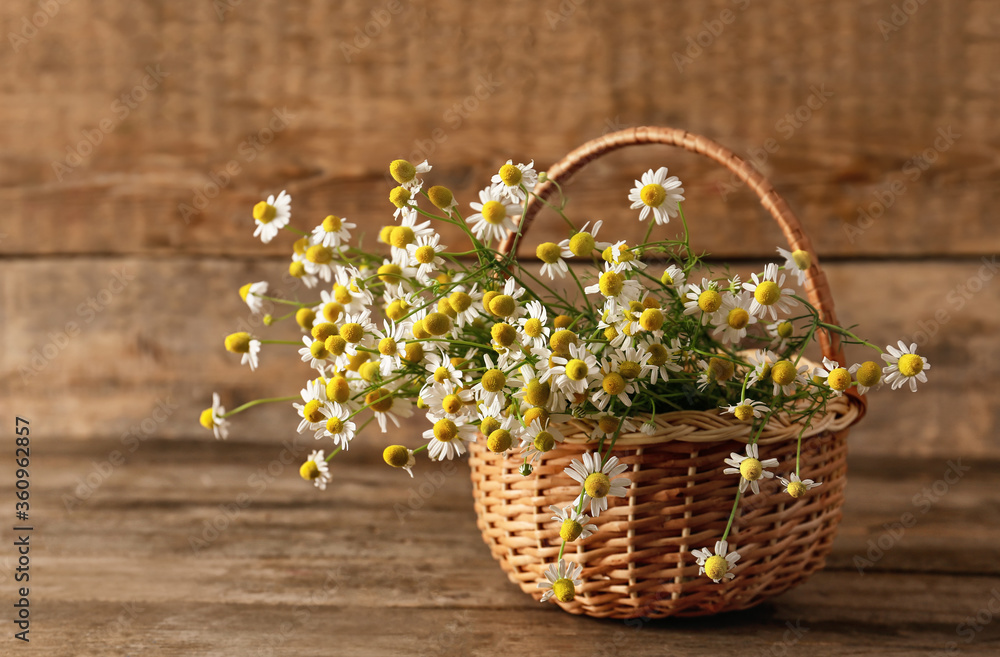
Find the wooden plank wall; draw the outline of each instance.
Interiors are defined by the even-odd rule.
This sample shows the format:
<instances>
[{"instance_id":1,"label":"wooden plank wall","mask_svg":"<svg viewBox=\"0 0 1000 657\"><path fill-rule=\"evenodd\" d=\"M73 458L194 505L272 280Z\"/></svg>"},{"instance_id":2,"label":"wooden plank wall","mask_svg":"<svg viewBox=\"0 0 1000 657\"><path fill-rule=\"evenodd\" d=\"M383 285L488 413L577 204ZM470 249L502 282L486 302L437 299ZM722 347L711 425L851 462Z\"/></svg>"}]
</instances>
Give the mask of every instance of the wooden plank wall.
<instances>
[{"instance_id":1,"label":"wooden plank wall","mask_svg":"<svg viewBox=\"0 0 1000 657\"><path fill-rule=\"evenodd\" d=\"M880 344L917 335L933 365L930 384L917 395L878 393L853 443L857 454L1000 456L996 384L1000 370L997 265L998 72L1000 15L989 0L824 2L726 0L665 2L557 0L475 3L458 1L184 0L123 3L111 0L48 1L50 16L35 15L36 3L3 3L0 16L9 33L0 48L0 125L5 137L0 162L1 397L7 414L27 415L53 440L132 433L143 438L203 436L195 417L216 389L230 407L256 395L295 394L305 373L265 351L263 371L252 377L222 350L222 337L248 318L235 290L246 281L281 278L290 239L263 246L251 236L250 206L264 195L288 188L296 217L311 225L333 211L372 228L388 221L386 163L395 158L432 159L434 183L450 185L465 204L508 156L547 167L569 149L608 130L646 124L677 126L710 136L754 161L798 212L826 263L842 316ZM576 217L619 222L622 236L636 233L625 199L632 179L648 167L666 165L685 180L696 245L726 258L770 258L781 236L749 193L711 163L657 147L618 154L592 166L571 189ZM280 441L292 427L291 409L270 409L238 425L235 439ZM533 237L553 235L554 222L541 221Z\"/></svg>"}]
</instances>

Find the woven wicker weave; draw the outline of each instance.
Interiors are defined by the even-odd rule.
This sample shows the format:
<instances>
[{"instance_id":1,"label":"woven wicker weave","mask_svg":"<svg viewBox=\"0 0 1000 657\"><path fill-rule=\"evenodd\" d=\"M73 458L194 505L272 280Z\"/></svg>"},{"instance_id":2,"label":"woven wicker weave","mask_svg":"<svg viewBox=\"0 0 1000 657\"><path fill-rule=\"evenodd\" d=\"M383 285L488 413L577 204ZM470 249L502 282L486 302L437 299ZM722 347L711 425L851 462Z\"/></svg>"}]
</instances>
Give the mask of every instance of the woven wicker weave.
<instances>
[{"instance_id":1,"label":"woven wicker weave","mask_svg":"<svg viewBox=\"0 0 1000 657\"><path fill-rule=\"evenodd\" d=\"M802 477L824 482L797 500L781 492L777 480L762 480L761 494L744 496L728 542L743 556L734 570L736 579L718 584L701 575L690 550L712 546L722 535L733 503L738 478L721 474L730 452L743 452L751 428L715 411L688 411L657 414L655 435L637 433L620 435L613 453L630 468L624 473L632 482L626 498L609 500L609 509L595 521L599 528L594 536L568 544L563 558L583 565L583 584L572 603L557 603L571 613L617 618L693 616L747 608L800 583L823 566L839 522L846 477L846 440L849 428L865 413L865 400L851 393L831 401L812 421L802 440ZM519 458L491 453L480 439L469 446L477 521L487 545L511 580L537 599L542 595L536 587L545 567L556 560L560 548L559 523L551 520L550 505L566 506L576 497L580 486L563 472L571 460L594 448L587 444L591 423L574 420L559 427L567 441L543 455L530 478L518 474ZM723 147L705 138L674 129L643 127L612 133L583 145L547 171L549 179L562 183L589 161L624 146L649 143L674 145L710 157L730 169L756 193L782 229L792 249L808 250L814 263L807 273L806 292L825 322L836 323L830 291L811 245L788 206L757 171ZM801 427L780 414L772 417L759 438L768 458L779 459L778 473L794 471L796 444ZM823 355L843 361L838 338L819 332ZM526 230L542 204L529 201L522 230ZM547 181L535 189L543 199L555 190ZM510 235L501 248L507 252L514 243Z\"/></svg>"}]
</instances>

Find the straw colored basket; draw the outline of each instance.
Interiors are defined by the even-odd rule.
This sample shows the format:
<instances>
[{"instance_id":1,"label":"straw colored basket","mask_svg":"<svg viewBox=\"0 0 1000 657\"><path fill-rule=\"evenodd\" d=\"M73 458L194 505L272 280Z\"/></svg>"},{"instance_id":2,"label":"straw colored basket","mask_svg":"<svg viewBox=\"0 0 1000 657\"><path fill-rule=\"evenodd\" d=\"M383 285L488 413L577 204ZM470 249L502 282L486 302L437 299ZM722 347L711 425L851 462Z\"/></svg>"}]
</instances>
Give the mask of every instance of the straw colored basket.
<instances>
[{"instance_id":1,"label":"straw colored basket","mask_svg":"<svg viewBox=\"0 0 1000 657\"><path fill-rule=\"evenodd\" d=\"M722 536L734 499L738 478L721 474L730 452L743 452L751 429L716 411L688 411L657 414L655 435L622 434L613 453L630 468L624 473L632 482L626 498L609 499L610 508L595 521L599 530L594 536L568 544L563 558L582 565L584 583L571 603L558 603L568 612L599 617L625 618L705 615L750 607L805 581L809 575L823 567L839 522L846 478L846 441L849 428L865 414L865 400L852 393L832 400L803 435L801 477L824 482L797 500L782 492L776 479L763 480L761 494L744 496L728 542L742 555L734 571L736 579L718 584L701 575L691 550L711 546ZM512 581L537 599L542 595L536 586L546 565L555 562L560 548L559 523L551 520L550 505L567 506L575 497L579 486L563 472L572 460L595 447L587 443L592 424L574 420L559 427L566 441L544 455L530 478L519 475L520 459L493 454L479 440L470 445L470 465L479 528L492 553ZM672 145L706 156L724 165L754 190L783 231L791 248L809 251L813 264L807 273L806 292L825 322L836 323L831 295L811 245L788 206L757 171L728 150L707 139L675 129L643 127L608 134L577 149L547 171L550 179L562 183L588 162L608 152L630 145L652 143ZM779 459L778 473L794 471L796 444L801 427L785 415L775 414L758 439L768 457ZM819 332L823 355L842 362L842 351L836 337ZM534 202L525 211L524 231L542 204ZM554 191L554 185L542 183L535 190L544 199ZM502 250L509 250L513 241L509 237Z\"/></svg>"}]
</instances>

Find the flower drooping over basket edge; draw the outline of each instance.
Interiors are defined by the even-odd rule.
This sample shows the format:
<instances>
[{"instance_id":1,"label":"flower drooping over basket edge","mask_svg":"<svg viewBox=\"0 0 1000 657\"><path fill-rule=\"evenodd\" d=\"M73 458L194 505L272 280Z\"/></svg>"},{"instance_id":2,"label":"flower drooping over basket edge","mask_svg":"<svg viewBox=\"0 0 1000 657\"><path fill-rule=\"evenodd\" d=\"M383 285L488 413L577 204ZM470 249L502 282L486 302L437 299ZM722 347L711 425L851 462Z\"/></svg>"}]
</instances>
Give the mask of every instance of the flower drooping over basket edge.
<instances>
[{"instance_id":1,"label":"flower drooping over basket edge","mask_svg":"<svg viewBox=\"0 0 1000 657\"><path fill-rule=\"evenodd\" d=\"M862 394L887 382L894 389L926 382L927 360L902 341L884 351L846 329L823 321L819 312L798 292L813 261L810 252L778 249L781 259L742 281L739 276L714 272L690 249L682 183L664 167L644 173L627 196L634 219L648 224L643 242L607 241L600 220L573 218L560 188L556 204L535 195L535 186L547 178L530 164L504 163L463 217L450 189L423 184L431 165L395 160L389 171L399 184L388 193L395 213L378 234L382 252L363 249L356 224L331 214L307 233L291 225L291 197L283 191L252 208L257 235L267 244L284 229L297 235L288 272L310 292L307 300L268 296L268 282L249 282L238 292L254 314L283 304L290 311L284 316L263 315L263 326L293 321L301 328L301 341L271 340L242 331L225 337L225 347L256 370L263 345L291 346L312 375L298 395L250 401L227 413L216 394L200 423L224 439L233 415L265 402L291 402L299 417L297 432L312 432L322 448L312 452L299 471L322 490L332 481L331 462L373 421L383 432L418 413L428 420L421 445L391 445L383 451L385 463L413 474L420 451L437 461L464 455L469 441L482 440L490 451L521 460L520 474L532 477L533 463L563 440L560 424L572 418L591 427L592 448L565 471L580 486L574 500L552 508L561 540L559 558L544 572L542 600L572 601L582 581L580 567L561 558L566 545L600 531L591 521L607 509L611 498L627 496L631 482L612 451L621 434L656 432L656 415L678 410L715 408L752 427L746 451L720 463L724 475L735 475L733 508L726 527L713 548L693 551L700 572L718 583L732 578L740 556L727 542L742 494L758 494L760 480L775 477L778 461L762 454L757 439L777 412L802 423L802 433L828 400L854 388ZM565 239L536 247L540 267L514 258L520 225L530 199L555 211L566 224ZM814 369L801 362L803 352L822 331L879 352L884 366L873 360L847 365L826 358ZM784 492L797 499L822 483L800 478L799 456L794 471L778 477ZM446 225L468 242L460 247L445 245L437 228ZM505 251L498 245L512 233L515 247ZM652 240L654 229L675 234Z\"/></svg>"}]
</instances>

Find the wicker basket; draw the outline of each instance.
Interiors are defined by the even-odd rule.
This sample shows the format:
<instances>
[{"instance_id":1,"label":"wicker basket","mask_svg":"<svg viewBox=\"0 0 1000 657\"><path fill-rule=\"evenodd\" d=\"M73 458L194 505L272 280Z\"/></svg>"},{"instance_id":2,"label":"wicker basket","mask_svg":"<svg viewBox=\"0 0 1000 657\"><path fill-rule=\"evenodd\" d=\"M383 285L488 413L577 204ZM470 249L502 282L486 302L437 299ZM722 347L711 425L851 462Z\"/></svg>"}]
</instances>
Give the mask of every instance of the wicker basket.
<instances>
[{"instance_id":1,"label":"wicker basket","mask_svg":"<svg viewBox=\"0 0 1000 657\"><path fill-rule=\"evenodd\" d=\"M761 494L744 497L728 541L742 556L730 582L716 583L699 574L691 550L713 545L722 535L735 497L737 478L722 474L724 457L743 450L750 437L750 428L714 411L691 411L657 414L655 435L637 433L620 435L613 454L630 467L625 473L632 482L626 498L609 500L610 508L595 521L600 530L593 536L567 545L564 558L582 565L584 583L571 603L558 603L568 612L599 617L625 618L705 615L751 607L800 583L824 565L839 522L846 479L846 441L849 427L865 413L865 400L853 393L832 400L805 432L802 445L802 477L824 482L797 500L781 492L776 479L763 480ZM594 448L586 443L592 427L587 421L573 421L559 427L567 440L543 456L531 478L518 474L519 459L493 454L479 440L470 445L470 462L476 512L483 537L510 580L537 599L542 595L536 586L546 565L555 561L559 551L559 523L551 520L550 505L566 506L578 494L578 485L563 472L571 460ZM723 147L707 139L675 129L643 127L612 133L583 145L547 171L550 179L563 182L588 162L608 152L630 145L654 143L678 146L722 163L753 189L781 227L792 249L804 249L813 256L805 291L826 322L836 323L830 291L808 239L786 204L756 170ZM758 443L767 446L766 457L780 460L777 472L794 471L797 438L802 427L776 413L762 432ZM823 355L843 362L837 337L819 332ZM524 219L524 231L542 204L530 201ZM541 183L535 192L544 199L554 191L553 184ZM502 248L509 251L513 242L509 236Z\"/></svg>"}]
</instances>

